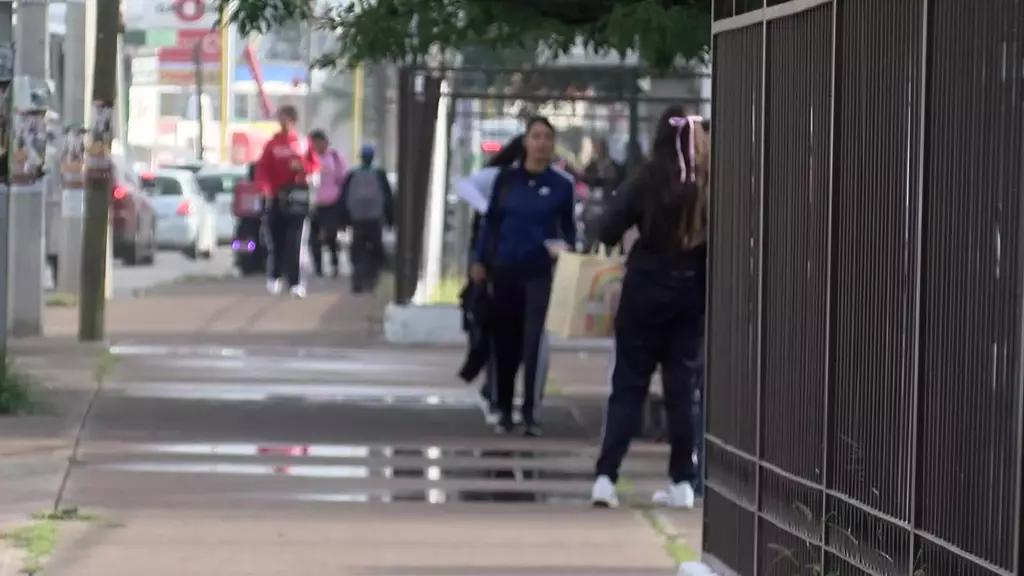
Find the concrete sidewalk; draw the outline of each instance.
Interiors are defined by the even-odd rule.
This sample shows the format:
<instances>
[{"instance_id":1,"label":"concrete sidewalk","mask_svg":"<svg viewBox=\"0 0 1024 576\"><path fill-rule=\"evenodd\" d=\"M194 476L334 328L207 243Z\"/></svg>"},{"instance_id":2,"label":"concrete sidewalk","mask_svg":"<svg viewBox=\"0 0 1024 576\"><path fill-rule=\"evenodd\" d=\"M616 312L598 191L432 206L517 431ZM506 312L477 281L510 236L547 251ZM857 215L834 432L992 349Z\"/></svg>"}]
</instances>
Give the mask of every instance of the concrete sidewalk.
<instances>
[{"instance_id":1,"label":"concrete sidewalk","mask_svg":"<svg viewBox=\"0 0 1024 576\"><path fill-rule=\"evenodd\" d=\"M349 297L341 290L317 290L305 301L271 298L258 285L227 282L176 286L129 301L111 303L110 318L116 371L94 400L61 504L96 513L95 522L61 524L60 546L46 573L56 575L269 574L392 575L672 575L676 567L665 546L670 538L695 551L700 549L700 512L643 512L651 492L662 485L668 456L664 447L639 442L626 465L632 507L614 511L591 510L586 500L606 389L607 355L565 352L553 358L549 398L542 416L548 435L541 440L496 435L483 422L474 390L453 378L461 353L456 350L396 348L383 345L373 321L383 302ZM10 520L52 506L96 383L92 375L105 350L56 339L17 343L15 354L20 367L46 383L44 396L51 409L37 416L0 421L0 507Z\"/></svg>"},{"instance_id":2,"label":"concrete sidewalk","mask_svg":"<svg viewBox=\"0 0 1024 576\"><path fill-rule=\"evenodd\" d=\"M358 346L380 341L384 304L382 296L351 296L342 281L317 280L311 283L309 296L304 300L268 295L260 279L244 278L201 280L155 288L136 298L115 299L107 302L107 328L110 341L143 340L191 343L301 345L328 346ZM71 338L77 334L78 312L77 307L47 308L44 317L44 331L47 336Z\"/></svg>"},{"instance_id":3,"label":"concrete sidewalk","mask_svg":"<svg viewBox=\"0 0 1024 576\"><path fill-rule=\"evenodd\" d=\"M105 351L105 346L83 345L69 340L53 339L13 340L10 345L15 369L33 379L33 396L37 405L32 413L24 416L0 418L0 524L51 508L68 465L68 461L88 405L96 387L95 370Z\"/></svg>"}]
</instances>

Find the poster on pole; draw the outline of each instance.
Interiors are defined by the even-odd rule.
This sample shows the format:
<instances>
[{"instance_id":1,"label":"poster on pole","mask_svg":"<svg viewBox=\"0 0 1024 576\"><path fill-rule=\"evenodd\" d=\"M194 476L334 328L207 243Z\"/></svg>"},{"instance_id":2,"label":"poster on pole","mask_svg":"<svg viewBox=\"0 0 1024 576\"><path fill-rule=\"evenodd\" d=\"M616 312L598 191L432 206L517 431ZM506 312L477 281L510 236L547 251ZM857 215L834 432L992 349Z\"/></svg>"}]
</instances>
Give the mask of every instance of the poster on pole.
<instances>
[{"instance_id":1,"label":"poster on pole","mask_svg":"<svg viewBox=\"0 0 1024 576\"><path fill-rule=\"evenodd\" d=\"M93 103L91 118L92 123L89 132L90 141L87 150L86 166L88 170L106 171L110 166L110 150L113 137L113 129L114 109L110 103L97 101Z\"/></svg>"},{"instance_id":2,"label":"poster on pole","mask_svg":"<svg viewBox=\"0 0 1024 576\"><path fill-rule=\"evenodd\" d=\"M61 156L62 202L62 216L66 218L84 218L85 203L84 198L85 137L87 131L82 127L70 128L65 131L64 144Z\"/></svg>"},{"instance_id":3,"label":"poster on pole","mask_svg":"<svg viewBox=\"0 0 1024 576\"><path fill-rule=\"evenodd\" d=\"M19 113L14 116L14 141L11 156L11 181L15 184L26 184L34 182L42 177L46 151L47 137L47 130L45 113Z\"/></svg>"}]
</instances>

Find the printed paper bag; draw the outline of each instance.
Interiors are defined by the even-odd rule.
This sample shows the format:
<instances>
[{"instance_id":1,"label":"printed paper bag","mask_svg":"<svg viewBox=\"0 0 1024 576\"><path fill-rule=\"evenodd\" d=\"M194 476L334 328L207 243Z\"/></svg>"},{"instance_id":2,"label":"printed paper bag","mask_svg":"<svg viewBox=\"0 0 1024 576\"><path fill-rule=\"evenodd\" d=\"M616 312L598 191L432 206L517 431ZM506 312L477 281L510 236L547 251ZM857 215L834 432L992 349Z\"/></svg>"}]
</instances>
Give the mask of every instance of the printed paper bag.
<instances>
[{"instance_id":1,"label":"printed paper bag","mask_svg":"<svg viewBox=\"0 0 1024 576\"><path fill-rule=\"evenodd\" d=\"M564 253L558 258L546 323L546 328L550 333L565 338L585 338L606 337L612 335L614 328L614 320L625 270L623 257Z\"/></svg>"}]
</instances>

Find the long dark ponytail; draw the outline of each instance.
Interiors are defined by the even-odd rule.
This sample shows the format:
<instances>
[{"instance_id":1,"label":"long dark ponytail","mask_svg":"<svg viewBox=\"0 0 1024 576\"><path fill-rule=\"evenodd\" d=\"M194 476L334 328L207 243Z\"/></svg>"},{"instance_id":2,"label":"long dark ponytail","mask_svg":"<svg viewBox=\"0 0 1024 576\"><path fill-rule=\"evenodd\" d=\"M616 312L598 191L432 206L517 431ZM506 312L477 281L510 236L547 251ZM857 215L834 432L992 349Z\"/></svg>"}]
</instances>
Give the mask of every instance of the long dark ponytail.
<instances>
[{"instance_id":1,"label":"long dark ponytail","mask_svg":"<svg viewBox=\"0 0 1024 576\"><path fill-rule=\"evenodd\" d=\"M525 155L525 147L523 142L524 134L519 134L508 141L486 164L489 167L507 168L522 160Z\"/></svg>"},{"instance_id":2,"label":"long dark ponytail","mask_svg":"<svg viewBox=\"0 0 1024 576\"><path fill-rule=\"evenodd\" d=\"M684 249L691 248L703 241L708 162L707 141L701 122L688 117L681 106L674 105L667 108L659 121L652 149L651 157L640 172L640 177L647 192L646 209L647 229L658 237L657 241Z\"/></svg>"}]
</instances>

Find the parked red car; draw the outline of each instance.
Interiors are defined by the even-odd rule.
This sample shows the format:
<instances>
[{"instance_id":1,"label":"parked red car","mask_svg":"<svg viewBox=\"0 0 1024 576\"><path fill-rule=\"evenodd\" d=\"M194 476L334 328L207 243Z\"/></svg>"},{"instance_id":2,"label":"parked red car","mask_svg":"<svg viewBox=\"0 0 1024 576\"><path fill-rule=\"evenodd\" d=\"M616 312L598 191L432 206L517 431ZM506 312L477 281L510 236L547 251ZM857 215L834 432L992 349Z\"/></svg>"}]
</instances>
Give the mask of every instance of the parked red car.
<instances>
[{"instance_id":1,"label":"parked red car","mask_svg":"<svg viewBox=\"0 0 1024 576\"><path fill-rule=\"evenodd\" d=\"M144 193L139 179L121 158L114 159L112 174L114 182L112 191L111 218L114 257L122 260L127 265L150 264L154 262L157 249L156 238L156 214L149 197Z\"/></svg>"}]
</instances>

